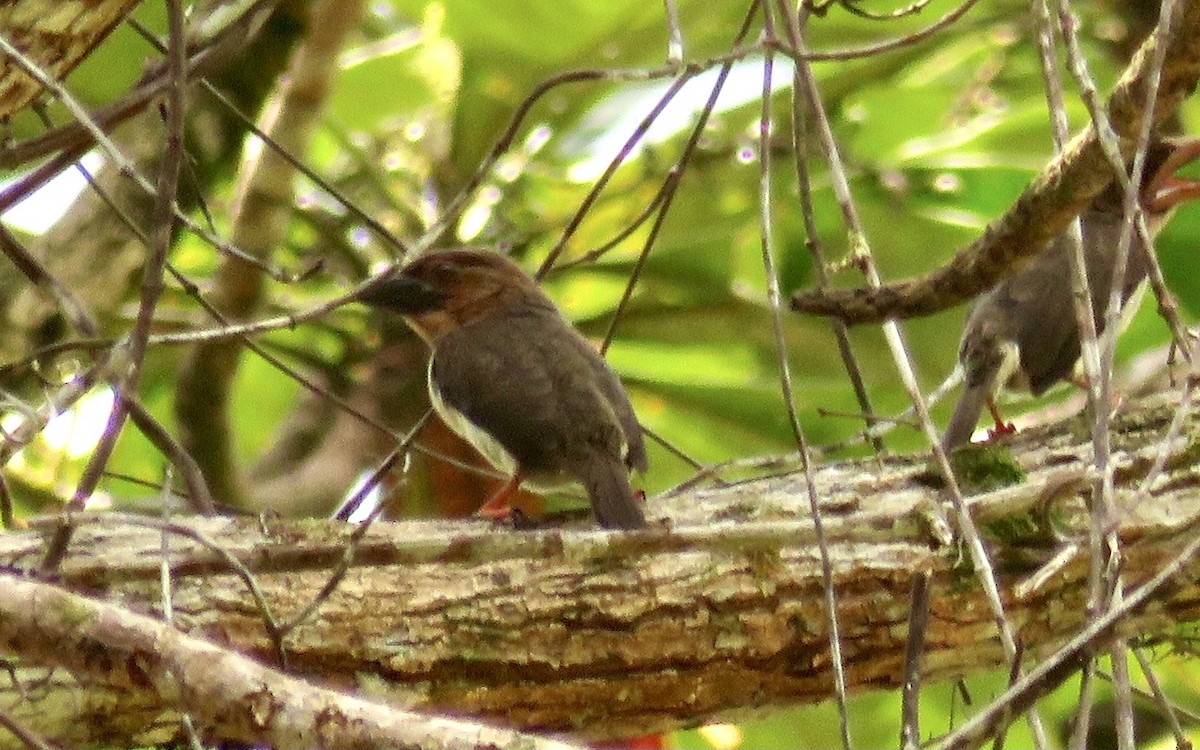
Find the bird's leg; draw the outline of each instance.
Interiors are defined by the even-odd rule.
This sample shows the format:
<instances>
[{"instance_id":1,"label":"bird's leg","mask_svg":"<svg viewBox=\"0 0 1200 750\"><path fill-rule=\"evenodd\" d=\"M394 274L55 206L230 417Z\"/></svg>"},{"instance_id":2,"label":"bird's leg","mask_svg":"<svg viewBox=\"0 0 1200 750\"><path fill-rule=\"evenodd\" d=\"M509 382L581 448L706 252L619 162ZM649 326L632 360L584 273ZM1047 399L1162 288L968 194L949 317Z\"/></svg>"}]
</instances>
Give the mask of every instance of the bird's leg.
<instances>
[{"instance_id":1,"label":"bird's leg","mask_svg":"<svg viewBox=\"0 0 1200 750\"><path fill-rule=\"evenodd\" d=\"M516 472L513 476L492 495L476 512L476 516L498 521L505 521L511 518L514 511L509 502L518 490L523 479L520 472Z\"/></svg>"},{"instance_id":2,"label":"bird's leg","mask_svg":"<svg viewBox=\"0 0 1200 750\"><path fill-rule=\"evenodd\" d=\"M987 404L995 424L994 428L989 430L989 441L1005 435L1013 434L1017 431L1012 422L1006 422L1001 414L994 397L989 396L987 400Z\"/></svg>"}]
</instances>

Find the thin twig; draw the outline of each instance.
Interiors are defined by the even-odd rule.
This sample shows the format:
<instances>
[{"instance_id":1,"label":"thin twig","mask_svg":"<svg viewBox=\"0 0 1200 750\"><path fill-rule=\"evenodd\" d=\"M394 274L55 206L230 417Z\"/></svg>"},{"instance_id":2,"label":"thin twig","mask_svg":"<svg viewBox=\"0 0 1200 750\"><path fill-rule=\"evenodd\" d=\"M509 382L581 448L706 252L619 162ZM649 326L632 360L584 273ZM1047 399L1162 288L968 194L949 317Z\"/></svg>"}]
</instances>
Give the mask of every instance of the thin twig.
<instances>
[{"instance_id":1,"label":"thin twig","mask_svg":"<svg viewBox=\"0 0 1200 750\"><path fill-rule=\"evenodd\" d=\"M900 737L902 750L917 750L920 744L920 729L919 714L922 660L930 609L930 575L926 572L913 573L911 581L910 606L908 621L901 703L902 716Z\"/></svg>"},{"instance_id":2,"label":"thin twig","mask_svg":"<svg viewBox=\"0 0 1200 750\"><path fill-rule=\"evenodd\" d=\"M895 365L933 450L934 459L954 508L959 533L969 552L974 569L994 618L1006 656L1011 660L1016 656L1016 641L1001 600L996 575L940 441L937 428L932 421L921 389L916 379L912 358L899 325L894 319L883 322L883 331ZM870 288L878 288L881 284L851 192L834 134L820 97L815 77L807 64L797 64L809 106L818 127L818 133L829 163L831 182L855 248L854 253ZM1039 750L1048 746L1040 720L1031 708L1029 715L1029 724Z\"/></svg>"},{"instance_id":3,"label":"thin twig","mask_svg":"<svg viewBox=\"0 0 1200 750\"><path fill-rule=\"evenodd\" d=\"M1119 605L1105 612L1091 622L1066 644L1026 674L1015 684L996 697L990 704L963 724L931 746L931 750L958 750L977 746L983 738L994 735L998 728L1010 722L1014 713L1023 710L1077 672L1079 658L1097 647L1110 637L1112 630L1123 618L1145 606L1157 592L1183 573L1200 550L1200 535L1189 542L1153 576L1145 583L1131 591Z\"/></svg>"}]
</instances>

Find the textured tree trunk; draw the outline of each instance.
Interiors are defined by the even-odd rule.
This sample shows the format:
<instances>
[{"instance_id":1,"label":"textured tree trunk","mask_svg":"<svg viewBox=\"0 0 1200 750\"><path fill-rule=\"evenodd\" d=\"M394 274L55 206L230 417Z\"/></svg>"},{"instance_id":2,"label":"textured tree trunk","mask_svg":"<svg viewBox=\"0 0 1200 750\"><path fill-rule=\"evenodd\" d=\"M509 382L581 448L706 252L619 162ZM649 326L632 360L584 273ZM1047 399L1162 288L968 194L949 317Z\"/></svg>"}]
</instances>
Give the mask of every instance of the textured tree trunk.
<instances>
[{"instance_id":1,"label":"textured tree trunk","mask_svg":"<svg viewBox=\"0 0 1200 750\"><path fill-rule=\"evenodd\" d=\"M617 534L571 529L512 531L477 522L376 524L358 546L346 575L310 618L283 639L287 670L331 686L355 689L415 710L457 714L539 731L576 731L599 738L679 728L753 708L829 700L832 687L820 564L801 473L654 498L649 507L662 526L644 533ZM944 499L930 480L923 456L830 464L815 471L832 562L848 684L852 691L897 687L902 677L911 576L931 574L933 599L922 672L932 682L1004 665L992 615L957 544L947 543ZM1088 447L1078 443L1078 421L1019 434L1011 447L1028 473L1024 481L971 498L974 518L990 547L1008 619L1021 637L1032 665L1086 626ZM173 534L170 539L174 621L183 630L278 666L281 658L246 581L229 571L231 557L248 568L275 622L288 622L317 596L342 558L353 527L332 523L189 518L184 526L207 536L209 546ZM24 668L19 630L26 604L0 605L0 643L22 667L4 699L32 727L65 746L128 745L159 743L175 732L175 719L157 686L41 653L32 660L40 666L64 665L75 671ZM1160 441L1178 404L1161 396L1127 411L1115 426L1126 591L1133 591L1183 549L1197 517L1194 423L1166 447ZM161 613L160 563L162 537L153 520L99 514L84 518L58 585L144 613ZM1121 632L1151 640L1165 638L1176 624L1200 618L1200 585L1190 573L1176 578L1121 624ZM0 554L11 583L41 555L41 536L31 533L0 537ZM1148 494L1139 495L1145 476L1161 455L1168 469ZM110 655L95 653L85 664L111 664ZM1034 575L1057 554L1060 562L1043 576ZM0 732L0 748L19 746Z\"/></svg>"}]
</instances>

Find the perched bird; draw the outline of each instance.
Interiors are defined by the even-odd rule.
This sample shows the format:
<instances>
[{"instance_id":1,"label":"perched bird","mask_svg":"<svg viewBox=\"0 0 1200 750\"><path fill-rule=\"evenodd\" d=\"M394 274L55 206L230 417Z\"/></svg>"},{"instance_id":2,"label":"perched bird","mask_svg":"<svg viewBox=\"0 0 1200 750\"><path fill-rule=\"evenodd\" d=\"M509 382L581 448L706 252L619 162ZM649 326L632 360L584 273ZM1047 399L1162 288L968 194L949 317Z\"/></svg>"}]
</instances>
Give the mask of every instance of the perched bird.
<instances>
[{"instance_id":1,"label":"perched bird","mask_svg":"<svg viewBox=\"0 0 1200 750\"><path fill-rule=\"evenodd\" d=\"M997 433L1011 432L996 407L995 396L1001 387L1027 389L1035 396L1070 376L1081 353L1081 342L1072 300L1071 261L1072 246L1066 231L1054 238L1050 248L1034 257L1025 268L1004 280L976 300L967 316L958 355L963 368L964 389L943 436L942 445L947 451L969 441L985 403L995 419ZM1123 190L1115 182L1093 200L1080 216L1085 261L1095 325L1102 333L1106 306L1112 286L1113 268L1124 219ZM1200 156L1200 140L1154 139L1148 146L1139 197L1153 238L1180 203L1200 195L1200 181L1174 176L1176 170ZM1147 250L1134 233L1119 297L1123 306L1139 297L1149 270Z\"/></svg>"},{"instance_id":2,"label":"perched bird","mask_svg":"<svg viewBox=\"0 0 1200 750\"><path fill-rule=\"evenodd\" d=\"M360 291L358 301L402 314L409 326L430 345L432 352L428 369L428 387L431 403L448 426L469 442L496 468L512 477L480 510L481 515L501 519L511 512L506 502L523 482L543 490L575 480L584 486L601 527L631 529L647 525L629 482L629 470L646 468L646 453L637 417L617 376L592 345L566 321L549 297L513 262L495 253L470 248L430 253Z\"/></svg>"}]
</instances>

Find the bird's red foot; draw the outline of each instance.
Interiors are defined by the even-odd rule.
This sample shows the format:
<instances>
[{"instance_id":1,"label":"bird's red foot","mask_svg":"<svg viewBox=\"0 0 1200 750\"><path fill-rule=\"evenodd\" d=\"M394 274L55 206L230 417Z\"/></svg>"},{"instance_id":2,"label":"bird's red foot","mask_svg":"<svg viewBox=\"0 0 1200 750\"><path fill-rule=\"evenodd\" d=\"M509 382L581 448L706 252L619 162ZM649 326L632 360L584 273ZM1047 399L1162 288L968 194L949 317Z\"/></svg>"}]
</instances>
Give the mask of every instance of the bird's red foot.
<instances>
[{"instance_id":1,"label":"bird's red foot","mask_svg":"<svg viewBox=\"0 0 1200 750\"><path fill-rule=\"evenodd\" d=\"M988 431L988 440L991 441L1003 436L1014 434L1017 430L1013 423L1004 420L998 406L993 398L989 397L987 402L989 410L993 418L995 426Z\"/></svg>"},{"instance_id":2,"label":"bird's red foot","mask_svg":"<svg viewBox=\"0 0 1200 750\"><path fill-rule=\"evenodd\" d=\"M515 475L502 486L474 513L476 517L489 519L494 521L505 522L512 520L517 512L509 503L512 497L517 491L522 480L521 475Z\"/></svg>"},{"instance_id":3,"label":"bird's red foot","mask_svg":"<svg viewBox=\"0 0 1200 750\"><path fill-rule=\"evenodd\" d=\"M1000 437L1016 433L1017 429L1014 424L1010 422L1006 423L1001 422L997 422L994 427L988 430L988 441L994 440Z\"/></svg>"},{"instance_id":4,"label":"bird's red foot","mask_svg":"<svg viewBox=\"0 0 1200 750\"><path fill-rule=\"evenodd\" d=\"M506 502L494 503L490 500L474 512L476 517L502 522L510 520L516 510Z\"/></svg>"}]
</instances>

